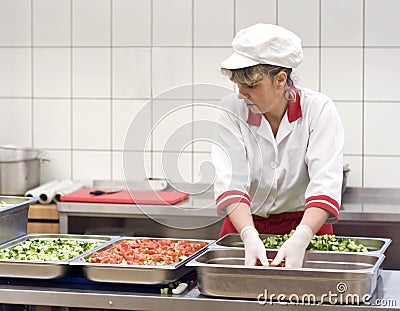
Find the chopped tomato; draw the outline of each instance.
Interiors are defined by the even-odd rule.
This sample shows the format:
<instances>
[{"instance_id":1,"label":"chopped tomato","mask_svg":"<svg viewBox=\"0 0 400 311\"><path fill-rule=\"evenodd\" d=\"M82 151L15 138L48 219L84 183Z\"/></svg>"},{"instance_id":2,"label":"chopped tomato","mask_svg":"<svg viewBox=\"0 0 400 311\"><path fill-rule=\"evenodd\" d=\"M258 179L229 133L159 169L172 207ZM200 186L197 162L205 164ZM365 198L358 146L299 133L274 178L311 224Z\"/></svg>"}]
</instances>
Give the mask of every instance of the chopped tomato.
<instances>
[{"instance_id":1,"label":"chopped tomato","mask_svg":"<svg viewBox=\"0 0 400 311\"><path fill-rule=\"evenodd\" d=\"M165 265L177 263L190 256L207 245L205 242L196 243L183 240L176 241L172 241L168 239L134 239L130 240L122 240L114 244L111 248L93 253L89 259L89 262L94 263L122 264L143 265Z\"/></svg>"}]
</instances>

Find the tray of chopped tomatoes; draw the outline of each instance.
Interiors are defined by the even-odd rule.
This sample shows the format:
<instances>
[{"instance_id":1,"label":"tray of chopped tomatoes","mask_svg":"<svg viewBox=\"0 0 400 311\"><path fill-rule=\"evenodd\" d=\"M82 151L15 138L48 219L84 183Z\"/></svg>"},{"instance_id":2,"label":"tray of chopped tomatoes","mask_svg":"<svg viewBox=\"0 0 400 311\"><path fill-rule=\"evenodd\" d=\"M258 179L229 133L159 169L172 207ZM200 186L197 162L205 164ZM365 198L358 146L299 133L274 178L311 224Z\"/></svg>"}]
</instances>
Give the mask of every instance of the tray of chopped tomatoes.
<instances>
[{"instance_id":1,"label":"tray of chopped tomatoes","mask_svg":"<svg viewBox=\"0 0 400 311\"><path fill-rule=\"evenodd\" d=\"M207 241L190 239L179 239L136 237L121 237L121 238L91 252L87 253L73 261L69 264L82 266L85 277L91 281L100 282L141 284L166 284L176 281L194 269L191 267L186 267L186 263L206 249L211 241Z\"/></svg>"}]
</instances>

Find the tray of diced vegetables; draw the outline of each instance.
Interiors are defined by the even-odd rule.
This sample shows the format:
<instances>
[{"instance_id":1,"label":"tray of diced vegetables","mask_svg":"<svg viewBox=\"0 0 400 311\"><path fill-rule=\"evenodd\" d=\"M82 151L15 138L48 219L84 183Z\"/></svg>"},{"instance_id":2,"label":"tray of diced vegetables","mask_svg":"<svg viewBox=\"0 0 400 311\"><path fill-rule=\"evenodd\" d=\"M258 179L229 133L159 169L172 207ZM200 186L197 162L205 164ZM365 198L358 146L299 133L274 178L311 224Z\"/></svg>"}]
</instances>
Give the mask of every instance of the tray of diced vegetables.
<instances>
[{"instance_id":1,"label":"tray of diced vegetables","mask_svg":"<svg viewBox=\"0 0 400 311\"><path fill-rule=\"evenodd\" d=\"M383 238L359 237L353 237L330 235L314 235L307 249L309 251L338 252L378 253L383 254L391 242L391 239ZM263 242L267 250L268 249L279 249L284 242L289 239L292 233L282 235L264 234L260 234L260 238ZM230 247L243 248L244 246L239 234L229 234L216 241L215 247Z\"/></svg>"},{"instance_id":2,"label":"tray of diced vegetables","mask_svg":"<svg viewBox=\"0 0 400 311\"><path fill-rule=\"evenodd\" d=\"M114 236L84 235L54 234L29 234L0 245L0 277L47 279L60 278L64 276L68 273L68 266L70 261L88 252L111 242L120 237Z\"/></svg>"},{"instance_id":3,"label":"tray of diced vegetables","mask_svg":"<svg viewBox=\"0 0 400 311\"><path fill-rule=\"evenodd\" d=\"M121 238L107 245L75 259L69 264L82 266L83 271L87 279L97 282L126 283L135 284L165 284L175 282L195 268L185 266L185 264L195 256L206 250L210 241L191 239L180 239L137 237L121 237Z\"/></svg>"}]
</instances>

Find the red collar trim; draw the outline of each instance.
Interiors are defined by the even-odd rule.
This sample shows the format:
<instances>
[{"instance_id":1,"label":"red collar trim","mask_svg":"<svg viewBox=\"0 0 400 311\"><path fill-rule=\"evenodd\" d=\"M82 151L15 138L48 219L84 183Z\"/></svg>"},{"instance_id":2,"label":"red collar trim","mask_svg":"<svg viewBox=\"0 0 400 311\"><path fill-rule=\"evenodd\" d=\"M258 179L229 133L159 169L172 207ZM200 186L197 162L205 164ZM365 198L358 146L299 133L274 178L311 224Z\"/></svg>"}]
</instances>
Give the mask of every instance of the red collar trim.
<instances>
[{"instance_id":1,"label":"red collar trim","mask_svg":"<svg viewBox=\"0 0 400 311\"><path fill-rule=\"evenodd\" d=\"M289 103L288 106L287 111L288 121L291 122L295 121L301 117L302 117L302 114L300 102L300 95L297 89L294 88L295 94L295 100ZM260 126L261 124L262 118L262 114L258 114L253 112L249 107L248 109L248 114L247 123L250 125L256 126Z\"/></svg>"},{"instance_id":2,"label":"red collar trim","mask_svg":"<svg viewBox=\"0 0 400 311\"><path fill-rule=\"evenodd\" d=\"M302 114L300 102L300 95L297 89L296 88L292 89L295 91L295 100L289 103L287 109L288 121L291 122L295 121L301 117L302 117Z\"/></svg>"}]
</instances>

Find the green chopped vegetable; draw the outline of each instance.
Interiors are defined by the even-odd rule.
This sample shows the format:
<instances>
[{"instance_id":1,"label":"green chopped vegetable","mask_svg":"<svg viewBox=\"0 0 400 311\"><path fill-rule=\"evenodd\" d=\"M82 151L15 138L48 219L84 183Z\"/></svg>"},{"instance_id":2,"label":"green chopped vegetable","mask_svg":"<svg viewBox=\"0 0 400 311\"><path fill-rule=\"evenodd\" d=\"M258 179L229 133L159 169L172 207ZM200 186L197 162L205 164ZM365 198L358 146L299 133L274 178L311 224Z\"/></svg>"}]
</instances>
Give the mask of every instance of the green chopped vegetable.
<instances>
[{"instance_id":1,"label":"green chopped vegetable","mask_svg":"<svg viewBox=\"0 0 400 311\"><path fill-rule=\"evenodd\" d=\"M160 290L160 294L163 295L168 295L169 293L169 288L168 287L166 288L161 288Z\"/></svg>"},{"instance_id":2,"label":"green chopped vegetable","mask_svg":"<svg viewBox=\"0 0 400 311\"><path fill-rule=\"evenodd\" d=\"M321 236L314 235L307 249L309 250L328 251L353 252L368 252L367 246L366 248L362 243L357 243L354 239L350 238L339 238L334 235L319 235ZM267 238L262 240L266 248L275 249L280 248L285 241L290 238L294 231L289 234L279 235L267 237Z\"/></svg>"},{"instance_id":3,"label":"green chopped vegetable","mask_svg":"<svg viewBox=\"0 0 400 311\"><path fill-rule=\"evenodd\" d=\"M59 239L29 239L15 246L8 248L0 249L0 259L17 260L39 260L43 261L62 260L66 260L71 259L84 253L102 244L102 242L96 241L87 241L67 239Z\"/></svg>"}]
</instances>

